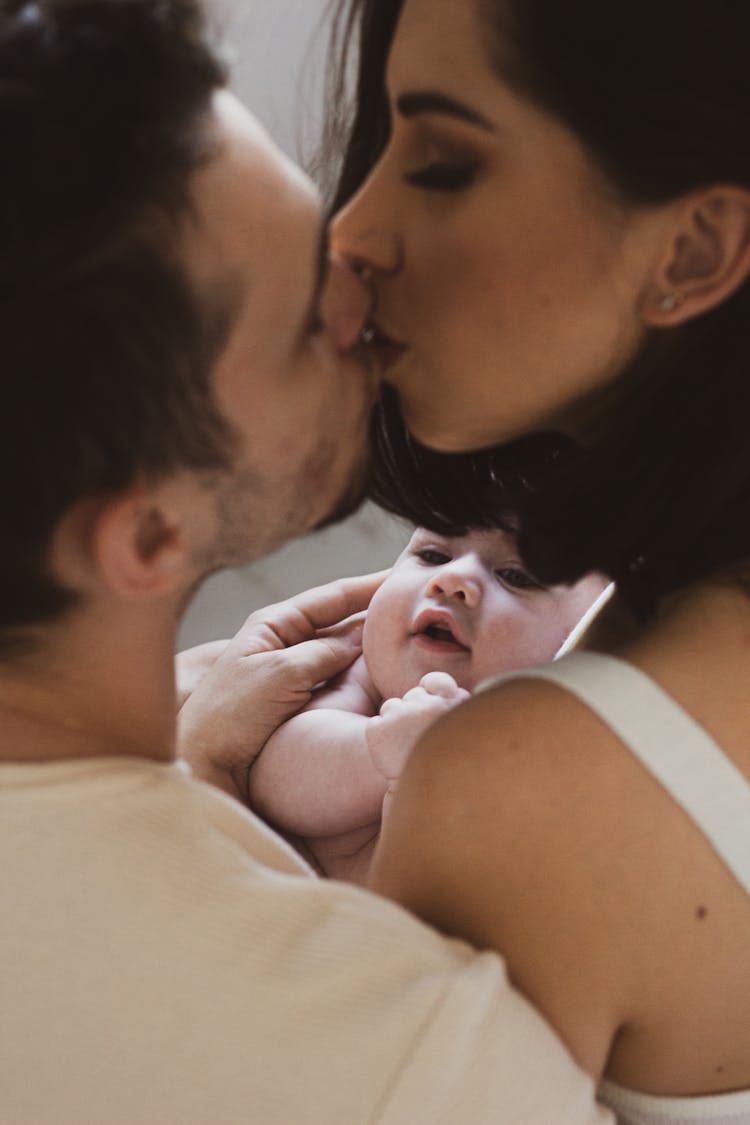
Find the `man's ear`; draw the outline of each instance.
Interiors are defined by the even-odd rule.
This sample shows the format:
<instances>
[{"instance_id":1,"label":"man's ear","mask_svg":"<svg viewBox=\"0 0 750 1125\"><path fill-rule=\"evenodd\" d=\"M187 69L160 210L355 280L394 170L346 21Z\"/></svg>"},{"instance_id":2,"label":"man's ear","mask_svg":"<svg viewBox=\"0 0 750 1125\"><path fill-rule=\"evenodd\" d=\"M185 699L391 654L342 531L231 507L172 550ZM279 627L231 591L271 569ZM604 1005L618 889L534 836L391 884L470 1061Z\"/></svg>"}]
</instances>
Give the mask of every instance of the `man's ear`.
<instances>
[{"instance_id":1,"label":"man's ear","mask_svg":"<svg viewBox=\"0 0 750 1125\"><path fill-rule=\"evenodd\" d=\"M176 495L172 495L169 488L135 486L124 493L104 500L93 521L91 532L92 555L101 581L122 597L135 598L167 595L174 591L183 589L188 579L188 556L189 548L184 509Z\"/></svg>"},{"instance_id":2,"label":"man's ear","mask_svg":"<svg viewBox=\"0 0 750 1125\"><path fill-rule=\"evenodd\" d=\"M745 281L750 273L750 191L731 185L717 185L692 193L679 203L668 244L656 272L645 315L648 323L659 328L683 323L716 307L734 293Z\"/></svg>"}]
</instances>

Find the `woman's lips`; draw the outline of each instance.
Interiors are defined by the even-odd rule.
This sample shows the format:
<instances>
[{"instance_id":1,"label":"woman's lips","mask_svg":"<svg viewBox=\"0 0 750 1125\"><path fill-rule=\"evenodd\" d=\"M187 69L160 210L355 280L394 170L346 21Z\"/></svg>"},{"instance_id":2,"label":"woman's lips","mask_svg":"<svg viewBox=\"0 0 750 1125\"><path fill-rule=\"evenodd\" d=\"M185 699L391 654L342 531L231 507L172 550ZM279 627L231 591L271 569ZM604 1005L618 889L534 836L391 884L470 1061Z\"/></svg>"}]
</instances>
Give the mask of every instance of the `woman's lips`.
<instances>
[{"instance_id":1,"label":"woman's lips","mask_svg":"<svg viewBox=\"0 0 750 1125\"><path fill-rule=\"evenodd\" d=\"M376 324L370 321L362 332L362 341L368 349L375 357L382 373L384 374L395 365L407 349L405 345L391 337Z\"/></svg>"}]
</instances>

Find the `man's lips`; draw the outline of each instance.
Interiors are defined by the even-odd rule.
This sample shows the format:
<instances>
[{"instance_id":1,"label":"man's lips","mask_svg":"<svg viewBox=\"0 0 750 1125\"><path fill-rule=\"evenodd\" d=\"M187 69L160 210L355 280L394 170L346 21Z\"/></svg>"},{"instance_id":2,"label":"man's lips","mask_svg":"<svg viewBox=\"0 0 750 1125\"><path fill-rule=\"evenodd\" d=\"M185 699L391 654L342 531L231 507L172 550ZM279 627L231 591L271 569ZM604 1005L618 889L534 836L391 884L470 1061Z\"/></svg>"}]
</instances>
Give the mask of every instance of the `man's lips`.
<instances>
[{"instance_id":1,"label":"man's lips","mask_svg":"<svg viewBox=\"0 0 750 1125\"><path fill-rule=\"evenodd\" d=\"M470 647L466 644L454 619L450 613L435 609L426 609L419 614L412 625L411 634L414 640L420 647L437 652L470 652Z\"/></svg>"},{"instance_id":2,"label":"man's lips","mask_svg":"<svg viewBox=\"0 0 750 1125\"><path fill-rule=\"evenodd\" d=\"M398 361L407 349L405 345L389 335L375 322L370 320L362 332L362 341L375 356L383 374Z\"/></svg>"}]
</instances>

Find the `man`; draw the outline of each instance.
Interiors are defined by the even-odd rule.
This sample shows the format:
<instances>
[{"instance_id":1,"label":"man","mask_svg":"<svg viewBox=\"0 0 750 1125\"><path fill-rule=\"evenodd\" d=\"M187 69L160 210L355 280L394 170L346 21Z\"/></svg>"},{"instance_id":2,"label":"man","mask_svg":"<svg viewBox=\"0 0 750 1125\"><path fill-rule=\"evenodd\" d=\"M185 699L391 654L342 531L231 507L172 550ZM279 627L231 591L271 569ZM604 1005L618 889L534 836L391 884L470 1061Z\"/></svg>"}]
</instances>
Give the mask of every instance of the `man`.
<instances>
[{"instance_id":1,"label":"man","mask_svg":"<svg viewBox=\"0 0 750 1125\"><path fill-rule=\"evenodd\" d=\"M358 280L334 262L326 280L319 206L312 190L226 92L192 0L3 0L0 4L0 111L3 152L0 275L3 398L0 483L4 539L0 562L0 847L0 1119L18 1125L54 1123L351 1125L356 1122L586 1123L608 1119L592 1105L591 1086L541 1019L507 984L500 959L450 943L375 896L313 878L299 859L234 800L175 763L173 649L179 617L201 575L223 564L251 558L350 507L359 496L372 380L355 350L368 305ZM346 638L315 638L316 630L366 605L377 580L342 583L252 618L217 666L257 677L257 715L245 738L258 741L357 651ZM190 757L232 793L237 748L227 736L210 756L198 689L189 701L184 733Z\"/></svg>"}]
</instances>

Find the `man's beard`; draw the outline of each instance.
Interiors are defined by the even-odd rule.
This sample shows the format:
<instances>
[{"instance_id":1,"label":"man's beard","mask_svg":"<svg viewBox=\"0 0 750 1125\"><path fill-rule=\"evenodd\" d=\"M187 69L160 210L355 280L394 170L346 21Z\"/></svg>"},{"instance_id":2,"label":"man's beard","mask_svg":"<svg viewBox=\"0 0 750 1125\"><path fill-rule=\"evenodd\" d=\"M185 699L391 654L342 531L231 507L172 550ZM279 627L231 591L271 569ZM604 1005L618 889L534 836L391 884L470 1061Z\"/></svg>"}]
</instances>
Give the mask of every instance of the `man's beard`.
<instances>
[{"instance_id":1,"label":"man's beard","mask_svg":"<svg viewBox=\"0 0 750 1125\"><path fill-rule=\"evenodd\" d=\"M317 522L311 530L321 530L340 522L347 518L358 510L366 498L369 489L370 469L369 457L364 459L361 465L356 466L352 476L348 481L343 491L327 515Z\"/></svg>"},{"instance_id":2,"label":"man's beard","mask_svg":"<svg viewBox=\"0 0 750 1125\"><path fill-rule=\"evenodd\" d=\"M332 501L330 509L316 521L310 521L310 512L315 502L316 480L322 475L319 467L311 466L290 479L283 481L267 479L251 468L235 470L213 485L217 530L212 542L197 564L201 578L220 569L244 565L265 557L292 540L340 522L358 509L366 497L369 480L369 456L364 449L362 455L352 467L341 491Z\"/></svg>"}]
</instances>

